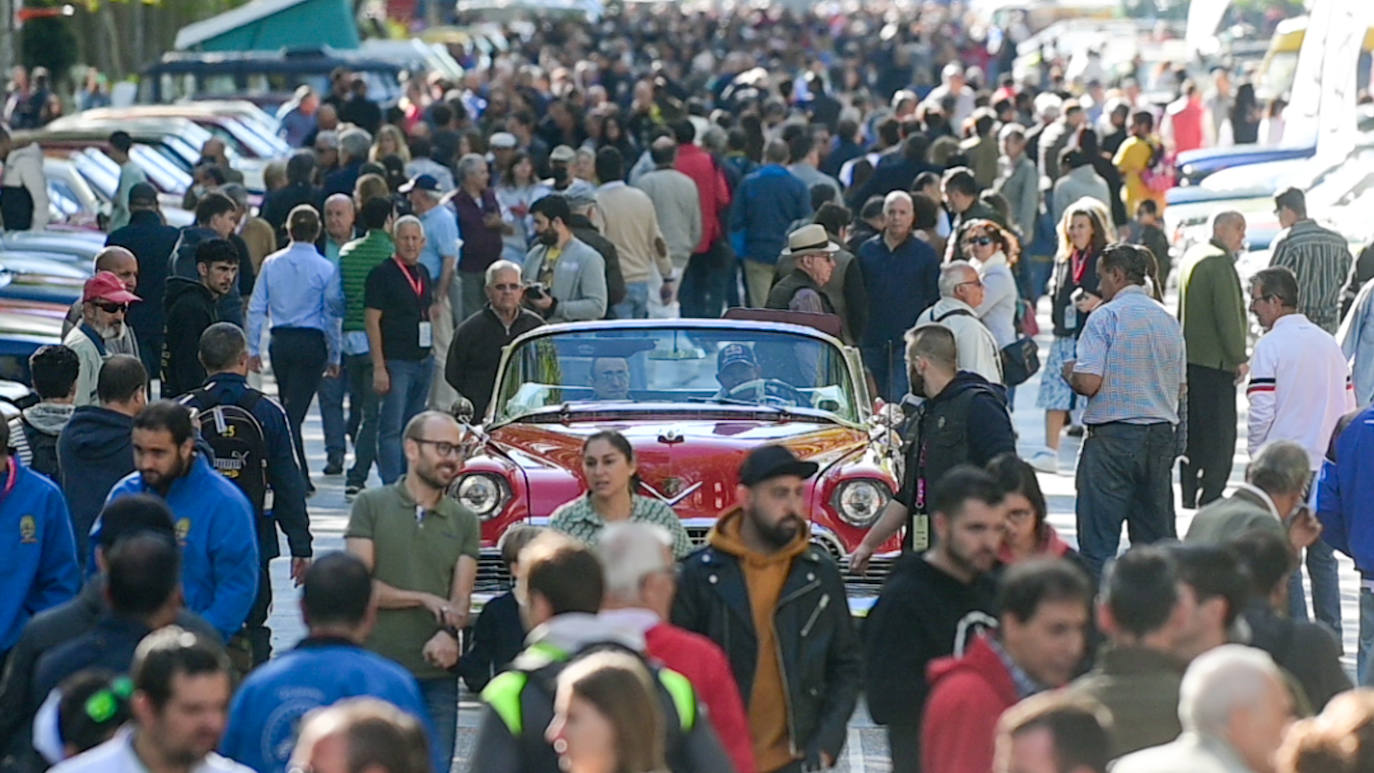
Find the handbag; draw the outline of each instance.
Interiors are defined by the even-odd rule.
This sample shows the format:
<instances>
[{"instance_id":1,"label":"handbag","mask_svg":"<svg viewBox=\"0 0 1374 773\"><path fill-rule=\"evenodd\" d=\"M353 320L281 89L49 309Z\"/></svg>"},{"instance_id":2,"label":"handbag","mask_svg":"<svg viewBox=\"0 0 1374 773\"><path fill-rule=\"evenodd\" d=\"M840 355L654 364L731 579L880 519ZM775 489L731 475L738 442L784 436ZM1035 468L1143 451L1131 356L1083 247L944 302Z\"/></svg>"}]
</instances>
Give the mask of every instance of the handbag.
<instances>
[{"instance_id":1,"label":"handbag","mask_svg":"<svg viewBox=\"0 0 1374 773\"><path fill-rule=\"evenodd\" d=\"M1031 337L1022 337L999 350L1003 373L1003 380L1006 386L1013 387L1025 382L1038 372L1041 366L1038 351L1038 347Z\"/></svg>"}]
</instances>

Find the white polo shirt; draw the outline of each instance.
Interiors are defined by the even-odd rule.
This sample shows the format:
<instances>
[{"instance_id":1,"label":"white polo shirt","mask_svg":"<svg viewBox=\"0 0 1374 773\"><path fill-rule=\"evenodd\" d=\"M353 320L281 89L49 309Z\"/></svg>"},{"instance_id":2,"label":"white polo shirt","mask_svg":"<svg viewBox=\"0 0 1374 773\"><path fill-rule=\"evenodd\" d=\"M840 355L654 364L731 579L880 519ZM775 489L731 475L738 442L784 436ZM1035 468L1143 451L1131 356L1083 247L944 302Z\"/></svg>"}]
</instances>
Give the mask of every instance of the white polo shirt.
<instances>
[{"instance_id":1,"label":"white polo shirt","mask_svg":"<svg viewBox=\"0 0 1374 773\"><path fill-rule=\"evenodd\" d=\"M1338 420L1356 407L1353 388L1345 357L1334 337L1299 313L1282 316L1256 344L1251 360L1251 371L1247 395L1249 402L1248 431L1248 450L1252 459L1265 443L1280 439L1298 442L1308 451L1310 470L1319 470Z\"/></svg>"}]
</instances>

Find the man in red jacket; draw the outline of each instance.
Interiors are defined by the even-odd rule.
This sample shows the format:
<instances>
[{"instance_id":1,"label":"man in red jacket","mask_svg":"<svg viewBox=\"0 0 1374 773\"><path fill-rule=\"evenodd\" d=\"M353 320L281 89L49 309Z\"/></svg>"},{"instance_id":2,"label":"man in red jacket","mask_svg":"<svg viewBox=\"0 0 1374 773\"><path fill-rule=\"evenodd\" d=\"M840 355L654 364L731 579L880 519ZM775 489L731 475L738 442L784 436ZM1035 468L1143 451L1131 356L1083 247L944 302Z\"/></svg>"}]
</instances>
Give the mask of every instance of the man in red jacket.
<instances>
[{"instance_id":1,"label":"man in red jacket","mask_svg":"<svg viewBox=\"0 0 1374 773\"><path fill-rule=\"evenodd\" d=\"M996 727L1002 712L1028 696L1067 684L1082 657L1092 592L1087 576L1064 559L1036 560L1011 567L1004 576L999 593L1000 625L998 634L981 637L964 653L935 661L927 669L932 688L924 714L921 739L923 773L992 773Z\"/></svg>"},{"instance_id":2,"label":"man in red jacket","mask_svg":"<svg viewBox=\"0 0 1374 773\"><path fill-rule=\"evenodd\" d=\"M661 528L641 523L624 522L607 526L600 536L597 548L606 572L605 596L600 617L613 626L644 633L648 655L688 678L708 712L708 716L738 773L755 773L756 769L749 729L740 692L724 652L710 639L666 622L676 588L676 568L671 549L671 537Z\"/></svg>"}]
</instances>

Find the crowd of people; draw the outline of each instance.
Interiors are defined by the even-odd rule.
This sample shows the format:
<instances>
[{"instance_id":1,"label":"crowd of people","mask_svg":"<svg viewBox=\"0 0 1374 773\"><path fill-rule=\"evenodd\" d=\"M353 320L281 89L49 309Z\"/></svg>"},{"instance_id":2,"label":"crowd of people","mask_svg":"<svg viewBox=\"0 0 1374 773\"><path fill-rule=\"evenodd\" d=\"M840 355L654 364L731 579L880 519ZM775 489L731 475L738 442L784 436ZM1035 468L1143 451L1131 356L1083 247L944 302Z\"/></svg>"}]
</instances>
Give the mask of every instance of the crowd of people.
<instances>
[{"instance_id":1,"label":"crowd of people","mask_svg":"<svg viewBox=\"0 0 1374 773\"><path fill-rule=\"evenodd\" d=\"M1001 30L929 6L904 23L759 11L547 22L459 82L416 73L394 107L369 100L366 80L338 70L325 94L303 86L280 112L283 138L299 151L269 166L256 208L219 139L207 141L184 202L195 223L171 228L120 130L108 138L121 175L107 242L57 344L30 359L35 402L1 429L5 571L0 598L4 770L449 771L456 760L460 678L484 703L467 769L478 771L811 771L838 764L859 696L886 731L894 771L1174 770L1316 773L1365 770L1374 754L1374 703L1342 669L1336 550L1374 573L1373 456L1374 357L1369 342L1374 251L1353 262L1344 240L1316 222L1300 189L1279 192L1273 262L1243 286L1235 264L1246 238L1243 214L1216 212L1210 241L1172 259L1160 224L1169 155L1219 138L1252 143L1262 133L1251 87L1220 67L1204 88L1180 71L1101 73L1049 61L1033 83L1009 75L1023 19ZM514 587L473 614L481 523L447 493L463 462L465 421L489 415L501 347L543 323L719 314L740 305L834 315L904 440L901 484L848 562L859 573L895 533L906 541L861 629L851 617L840 566L809 540L808 483L818 467L773 444L756 447L738 468L737 506L696 546L670 507L636 492L636 451L613 429L586 437L579 454L587 492L555 510L546 528L512 527L499 544ZM43 227L27 146L0 130L0 215L8 231ZM307 638L288 652L272 653L270 567L284 535ZM1059 474L1063 434L1084 436L1075 471L1077 550L1054 532L1036 473ZM315 558L309 506L313 474L345 475L345 550ZM1010 422L1017 388L1038 373L1045 432L1037 449ZM1236 448L1237 388L1249 401L1246 482L1225 496ZM1362 581L1357 683L1367 683L1374 594ZM326 464L310 470L300 429L318 402ZM1035 342L1037 303L1046 295L1053 340L1042 364ZM1179 543L1172 472L1180 458L1182 504L1197 513ZM20 129L37 99L21 89L6 111ZM1156 105L1141 95L1145 77L1171 97ZM630 374L621 369L598 377L622 392ZM750 364L748 351L720 353L722 366ZM1161 302L1176 276L1177 309ZM1314 623L1298 560L1305 555ZM277 398L260 390L270 367ZM1250 317L1266 332L1250 345Z\"/></svg>"}]
</instances>

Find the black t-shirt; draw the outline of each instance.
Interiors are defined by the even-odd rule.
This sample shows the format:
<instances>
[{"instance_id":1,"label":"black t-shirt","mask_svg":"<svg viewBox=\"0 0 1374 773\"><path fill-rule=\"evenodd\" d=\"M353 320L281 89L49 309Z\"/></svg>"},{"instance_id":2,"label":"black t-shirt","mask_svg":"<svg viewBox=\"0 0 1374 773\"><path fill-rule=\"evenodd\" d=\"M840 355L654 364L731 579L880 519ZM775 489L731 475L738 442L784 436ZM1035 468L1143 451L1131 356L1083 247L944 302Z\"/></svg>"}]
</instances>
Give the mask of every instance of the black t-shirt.
<instances>
[{"instance_id":1,"label":"black t-shirt","mask_svg":"<svg viewBox=\"0 0 1374 773\"><path fill-rule=\"evenodd\" d=\"M381 262L369 272L365 284L364 307L381 311L380 325L384 358L388 360L422 360L430 355L430 346L419 346L419 327L421 322L428 322L431 299L431 282L426 269L418 263L404 270L395 258ZM413 286L416 281L420 282L421 291L418 296Z\"/></svg>"}]
</instances>

